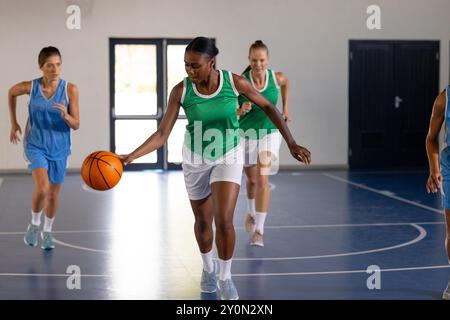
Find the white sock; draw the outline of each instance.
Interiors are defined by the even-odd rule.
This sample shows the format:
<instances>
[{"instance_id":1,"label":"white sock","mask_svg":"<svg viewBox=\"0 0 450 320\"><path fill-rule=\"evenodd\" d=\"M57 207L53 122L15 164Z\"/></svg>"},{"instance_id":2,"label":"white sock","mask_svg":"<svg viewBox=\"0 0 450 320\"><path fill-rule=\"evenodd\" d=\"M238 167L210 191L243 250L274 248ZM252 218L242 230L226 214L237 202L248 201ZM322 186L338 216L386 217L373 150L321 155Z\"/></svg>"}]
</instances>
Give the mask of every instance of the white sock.
<instances>
[{"instance_id":1,"label":"white sock","mask_svg":"<svg viewBox=\"0 0 450 320\"><path fill-rule=\"evenodd\" d=\"M33 225L38 226L41 224L41 217L43 210L42 210L39 212L34 212L32 209L31 211L32 218L31 222Z\"/></svg>"},{"instance_id":2,"label":"white sock","mask_svg":"<svg viewBox=\"0 0 450 320\"><path fill-rule=\"evenodd\" d=\"M255 199L253 199L247 198L247 205L248 211L252 217L255 217L255 211L256 213L255 204Z\"/></svg>"},{"instance_id":3,"label":"white sock","mask_svg":"<svg viewBox=\"0 0 450 320\"><path fill-rule=\"evenodd\" d=\"M52 226L55 218L48 218L46 215L45 217L43 231L46 232L51 232L52 230Z\"/></svg>"},{"instance_id":4,"label":"white sock","mask_svg":"<svg viewBox=\"0 0 450 320\"><path fill-rule=\"evenodd\" d=\"M232 259L227 260L223 260L219 259L218 258L220 267L219 280L225 281L227 279L231 279L231 269Z\"/></svg>"},{"instance_id":5,"label":"white sock","mask_svg":"<svg viewBox=\"0 0 450 320\"><path fill-rule=\"evenodd\" d=\"M214 270L214 265L212 257L212 254L213 250L209 251L211 252L205 253L201 253L201 255L203 263L203 270L204 270L209 273L212 273Z\"/></svg>"},{"instance_id":6,"label":"white sock","mask_svg":"<svg viewBox=\"0 0 450 320\"><path fill-rule=\"evenodd\" d=\"M267 214L266 212L256 212L256 231L257 231L261 234L265 233L264 232L264 224Z\"/></svg>"}]
</instances>

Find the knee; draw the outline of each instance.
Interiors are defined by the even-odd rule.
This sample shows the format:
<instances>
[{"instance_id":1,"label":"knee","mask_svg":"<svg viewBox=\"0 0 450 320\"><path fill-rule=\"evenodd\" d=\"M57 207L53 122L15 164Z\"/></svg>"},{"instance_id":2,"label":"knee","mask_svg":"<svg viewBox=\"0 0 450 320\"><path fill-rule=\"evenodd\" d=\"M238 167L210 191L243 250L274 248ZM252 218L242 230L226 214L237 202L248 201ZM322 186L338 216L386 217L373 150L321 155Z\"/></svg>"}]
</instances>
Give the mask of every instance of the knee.
<instances>
[{"instance_id":1,"label":"knee","mask_svg":"<svg viewBox=\"0 0 450 320\"><path fill-rule=\"evenodd\" d=\"M247 177L247 182L250 186L251 187L255 187L257 184L257 178L252 176L251 177Z\"/></svg>"},{"instance_id":2,"label":"knee","mask_svg":"<svg viewBox=\"0 0 450 320\"><path fill-rule=\"evenodd\" d=\"M234 231L233 221L230 219L225 219L227 220L216 221L215 223L216 227L216 231L220 233L226 233L232 231Z\"/></svg>"},{"instance_id":3,"label":"knee","mask_svg":"<svg viewBox=\"0 0 450 320\"><path fill-rule=\"evenodd\" d=\"M269 181L268 176L264 175L259 175L257 181L258 188L263 189L269 189Z\"/></svg>"},{"instance_id":4,"label":"knee","mask_svg":"<svg viewBox=\"0 0 450 320\"><path fill-rule=\"evenodd\" d=\"M48 190L47 195L47 199L48 201L53 202L57 200L58 196L58 192L56 191L52 191Z\"/></svg>"},{"instance_id":5,"label":"knee","mask_svg":"<svg viewBox=\"0 0 450 320\"><path fill-rule=\"evenodd\" d=\"M39 184L38 186L37 184L35 191L36 195L40 198L46 198L48 196L49 190L49 185L47 184Z\"/></svg>"},{"instance_id":6,"label":"knee","mask_svg":"<svg viewBox=\"0 0 450 320\"><path fill-rule=\"evenodd\" d=\"M196 219L195 224L196 229L201 232L205 232L207 230L211 228L211 223L206 220L200 219Z\"/></svg>"}]
</instances>

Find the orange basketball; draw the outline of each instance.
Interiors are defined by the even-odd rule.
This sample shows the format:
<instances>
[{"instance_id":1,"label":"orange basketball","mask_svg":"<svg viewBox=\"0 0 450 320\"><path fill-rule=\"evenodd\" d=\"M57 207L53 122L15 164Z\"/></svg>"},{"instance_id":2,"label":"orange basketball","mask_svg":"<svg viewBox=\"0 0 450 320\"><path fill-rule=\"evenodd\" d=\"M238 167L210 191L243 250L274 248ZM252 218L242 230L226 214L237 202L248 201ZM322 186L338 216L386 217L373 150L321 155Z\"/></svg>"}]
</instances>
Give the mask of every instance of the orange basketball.
<instances>
[{"instance_id":1,"label":"orange basketball","mask_svg":"<svg viewBox=\"0 0 450 320\"><path fill-rule=\"evenodd\" d=\"M81 173L84 182L90 187L96 190L108 190L114 187L121 179L123 168L121 161L116 154L106 151L96 151L87 156L82 164Z\"/></svg>"}]
</instances>

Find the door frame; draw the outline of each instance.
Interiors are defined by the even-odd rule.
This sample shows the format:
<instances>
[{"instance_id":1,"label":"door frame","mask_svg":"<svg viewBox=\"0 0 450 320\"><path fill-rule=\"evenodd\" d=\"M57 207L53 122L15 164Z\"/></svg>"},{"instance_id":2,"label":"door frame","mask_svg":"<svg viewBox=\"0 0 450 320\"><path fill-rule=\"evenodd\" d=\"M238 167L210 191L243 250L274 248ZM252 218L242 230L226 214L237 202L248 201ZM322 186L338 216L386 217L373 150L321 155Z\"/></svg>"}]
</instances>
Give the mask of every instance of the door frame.
<instances>
[{"instance_id":1,"label":"door frame","mask_svg":"<svg viewBox=\"0 0 450 320\"><path fill-rule=\"evenodd\" d=\"M392 45L399 44L430 44L437 45L437 59L439 64L437 77L438 79L438 89L440 86L440 56L441 58L440 49L440 40L414 40L410 39L406 40L395 40L373 39L370 40L366 39L349 39L348 52L348 108L348 150L347 157L348 165L351 170L351 158L350 160L354 147L352 150L352 142L354 142L351 134L352 104L351 78L352 74L352 49L354 49L356 45L361 44L388 44ZM394 73L394 90L396 90L395 83L396 81ZM360 168L360 165L355 166L353 168ZM395 62L395 48L393 54Z\"/></svg>"},{"instance_id":2,"label":"door frame","mask_svg":"<svg viewBox=\"0 0 450 320\"><path fill-rule=\"evenodd\" d=\"M109 38L109 92L110 106L109 110L110 128L110 151L116 150L115 132L115 120L138 120L145 119L156 120L158 128L167 109L167 52L167 45L187 44L193 39L187 38L178 38L174 39L166 38ZM114 49L116 44L156 45L156 67L157 77L156 81L157 103L157 115L135 115L131 116L123 115L115 115L115 51ZM134 171L135 170L155 169L172 170L177 170L181 169L181 164L168 162L167 143L157 150L157 163L132 163L126 166L126 170ZM179 115L178 119L186 119L186 115Z\"/></svg>"}]
</instances>

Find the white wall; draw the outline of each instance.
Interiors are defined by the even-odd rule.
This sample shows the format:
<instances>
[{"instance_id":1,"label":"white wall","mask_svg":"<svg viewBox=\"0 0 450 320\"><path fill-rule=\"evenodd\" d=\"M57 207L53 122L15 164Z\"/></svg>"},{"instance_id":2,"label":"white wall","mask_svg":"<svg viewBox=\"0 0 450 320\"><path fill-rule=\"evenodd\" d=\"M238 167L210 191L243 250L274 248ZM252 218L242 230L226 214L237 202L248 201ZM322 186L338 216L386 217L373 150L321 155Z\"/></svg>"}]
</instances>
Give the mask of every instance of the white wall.
<instances>
[{"instance_id":1,"label":"white wall","mask_svg":"<svg viewBox=\"0 0 450 320\"><path fill-rule=\"evenodd\" d=\"M0 42L1 46L0 65L0 157L0 170L25 169L21 148L9 144L9 121L7 99L7 90L13 83L38 77L37 55L42 46L53 45L59 48L63 55L63 77L78 85L80 94L81 129L73 133L73 154L70 159L70 168L79 168L84 156L95 149L109 149L109 86L108 37L114 37L183 38L204 35L216 38L219 49L218 66L239 73L246 64L248 46L256 39L261 39L267 43L271 52L271 68L286 72L291 82L290 110L294 121L290 127L299 143L310 148L315 165L346 165L348 145L348 39L388 39L441 40L440 88L448 85L450 25L450 1L445 0L208 0L176 1L112 0L0 0ZM82 29L70 31L66 27L66 6L79 3L82 9ZM366 7L377 3L382 9L382 29L373 31L366 29ZM18 117L23 128L25 122L27 97L22 97L18 104ZM281 165L292 165L296 162L289 156L287 148L282 146Z\"/></svg>"}]
</instances>

